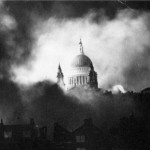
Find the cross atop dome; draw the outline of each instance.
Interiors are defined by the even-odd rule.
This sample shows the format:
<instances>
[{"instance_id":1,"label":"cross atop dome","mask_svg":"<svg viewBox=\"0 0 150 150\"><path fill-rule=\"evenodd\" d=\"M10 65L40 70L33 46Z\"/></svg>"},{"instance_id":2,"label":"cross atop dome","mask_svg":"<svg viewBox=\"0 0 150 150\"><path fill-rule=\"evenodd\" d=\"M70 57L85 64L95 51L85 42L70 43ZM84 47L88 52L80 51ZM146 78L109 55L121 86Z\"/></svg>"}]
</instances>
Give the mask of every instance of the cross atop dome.
<instances>
[{"instance_id":1,"label":"cross atop dome","mask_svg":"<svg viewBox=\"0 0 150 150\"><path fill-rule=\"evenodd\" d=\"M80 46L80 53L83 54L84 54L83 47L81 39L80 40L79 44Z\"/></svg>"}]
</instances>

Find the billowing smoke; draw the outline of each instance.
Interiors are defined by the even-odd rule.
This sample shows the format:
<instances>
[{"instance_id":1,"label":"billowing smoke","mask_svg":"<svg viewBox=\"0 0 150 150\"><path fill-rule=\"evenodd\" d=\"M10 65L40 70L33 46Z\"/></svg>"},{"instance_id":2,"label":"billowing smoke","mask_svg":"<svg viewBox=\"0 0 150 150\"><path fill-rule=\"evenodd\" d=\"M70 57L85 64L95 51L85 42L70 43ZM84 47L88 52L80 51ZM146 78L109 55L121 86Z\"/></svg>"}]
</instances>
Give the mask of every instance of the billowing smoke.
<instances>
[{"instance_id":1,"label":"billowing smoke","mask_svg":"<svg viewBox=\"0 0 150 150\"><path fill-rule=\"evenodd\" d=\"M56 81L56 74L58 65L60 61L65 77L65 81L67 85L67 78L71 61L79 52L79 47L78 43L80 38L82 38L85 54L90 57L98 74L99 87L102 88L109 89L116 85L122 85L125 89L130 90L138 91L148 86L149 86L149 16L149 12L131 9L117 9L117 3L111 2L107 3L103 2L98 5L86 3L78 2L74 3L40 2L35 3L31 2L11 2L8 1L1 3L0 8L1 13L0 14L1 21L0 28L1 35L0 40L1 56L0 71L1 69L0 77L9 76L10 78L18 83L28 84L38 82L46 79L47 80Z\"/></svg>"},{"instance_id":2,"label":"billowing smoke","mask_svg":"<svg viewBox=\"0 0 150 150\"><path fill-rule=\"evenodd\" d=\"M24 121L27 121L31 117L35 118L36 122L40 125L48 125L49 133L52 137L53 128L53 124L56 122L60 123L64 127L69 130L73 130L83 123L84 118L92 118L94 122L97 126L101 128L108 129L114 125L114 124L118 123L120 118L124 116L129 116L133 111L135 114L139 111L135 108L135 104L133 98L128 95L118 94L120 95L105 94L101 91L86 90L77 88L65 94L58 85L45 81L31 86L27 88L23 87L21 93L24 106L26 108L24 114Z\"/></svg>"},{"instance_id":3,"label":"billowing smoke","mask_svg":"<svg viewBox=\"0 0 150 150\"><path fill-rule=\"evenodd\" d=\"M8 80L4 79L2 80L0 80L0 86L1 84L0 89L0 118L4 120L5 123L14 123L23 122L24 108L24 106L21 99L22 99L20 93L19 87L14 83Z\"/></svg>"},{"instance_id":4,"label":"billowing smoke","mask_svg":"<svg viewBox=\"0 0 150 150\"><path fill-rule=\"evenodd\" d=\"M31 86L25 86L19 87L14 83L10 81L6 80L2 80L1 83L2 86L0 90L0 105L1 103L0 112L0 117L3 118L5 124L22 123L28 123L30 118L34 118L36 122L39 126L43 126L47 125L48 129L48 134L52 139L53 126L56 121L69 130L73 130L83 123L83 119L91 117L97 126L101 128L108 129L115 124L118 123L119 119L124 116L129 116L133 111L136 115L138 113L138 109L136 108L136 104L132 96L121 94L114 95L110 94L105 94L101 91L92 91L90 90L86 91L82 89L78 89L73 90L68 93L64 93L59 87L59 86L48 81L40 82Z\"/></svg>"},{"instance_id":5,"label":"billowing smoke","mask_svg":"<svg viewBox=\"0 0 150 150\"><path fill-rule=\"evenodd\" d=\"M24 15L28 13L26 12L19 14L24 16L24 19L19 18L21 17L15 16L13 6L12 4L12 8L5 4L7 2L5 1L1 1L0 6L0 51L1 55L0 56L0 77L1 79L6 78L10 79L11 78L15 78L14 74L11 69L14 66L20 65L25 63L28 59L29 58L31 58L30 54L32 45L32 38L30 35L30 28L27 27L27 25L30 26L30 19L26 19L30 17Z\"/></svg>"},{"instance_id":6,"label":"billowing smoke","mask_svg":"<svg viewBox=\"0 0 150 150\"><path fill-rule=\"evenodd\" d=\"M67 83L67 75L69 74L69 70L70 64L72 60L79 52L79 47L78 43L81 36L82 40L85 54L89 56L93 62L96 72L97 70L98 75L99 87L107 89L117 84L121 84L124 87L130 90L140 90L144 87L149 85L149 71L149 42L150 38L149 25L149 21L150 13L140 12L126 9L118 12L115 18L111 20L103 13L101 13L101 10L97 11L91 11L83 17L80 18L68 19L63 18L63 19L52 17L46 20L40 19L37 18L37 22L32 28L33 32L31 33L35 40L34 45L32 50L32 54L35 59L27 63L30 65L30 69L28 69L27 65L19 65L21 67L13 68L16 78L16 82L25 83L35 82L47 79L51 80L56 81L56 75L59 62L61 63L62 67L65 76L65 80Z\"/></svg>"},{"instance_id":7,"label":"billowing smoke","mask_svg":"<svg viewBox=\"0 0 150 150\"><path fill-rule=\"evenodd\" d=\"M7 73L7 69L9 68L10 62L12 58L12 53L14 53L13 48L12 50L13 45L13 32L16 28L17 24L14 18L10 16L8 12L6 10L3 5L3 3L1 3L0 6L0 21L1 19L0 28L0 47L1 51L0 60L0 78L3 78L4 74L5 76L9 75ZM9 51L8 52L9 47L11 50Z\"/></svg>"}]
</instances>

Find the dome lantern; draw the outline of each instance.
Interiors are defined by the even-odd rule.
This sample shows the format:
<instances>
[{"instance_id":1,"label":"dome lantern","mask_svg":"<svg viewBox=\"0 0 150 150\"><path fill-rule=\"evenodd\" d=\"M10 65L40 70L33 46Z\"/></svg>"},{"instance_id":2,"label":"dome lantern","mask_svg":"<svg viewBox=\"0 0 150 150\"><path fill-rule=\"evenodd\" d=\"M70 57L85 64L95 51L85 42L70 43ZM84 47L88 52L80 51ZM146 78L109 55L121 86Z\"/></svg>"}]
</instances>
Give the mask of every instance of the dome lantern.
<instances>
[{"instance_id":1,"label":"dome lantern","mask_svg":"<svg viewBox=\"0 0 150 150\"><path fill-rule=\"evenodd\" d=\"M84 54L83 47L83 45L81 39L80 40L79 44L80 46L80 53L83 54Z\"/></svg>"}]
</instances>

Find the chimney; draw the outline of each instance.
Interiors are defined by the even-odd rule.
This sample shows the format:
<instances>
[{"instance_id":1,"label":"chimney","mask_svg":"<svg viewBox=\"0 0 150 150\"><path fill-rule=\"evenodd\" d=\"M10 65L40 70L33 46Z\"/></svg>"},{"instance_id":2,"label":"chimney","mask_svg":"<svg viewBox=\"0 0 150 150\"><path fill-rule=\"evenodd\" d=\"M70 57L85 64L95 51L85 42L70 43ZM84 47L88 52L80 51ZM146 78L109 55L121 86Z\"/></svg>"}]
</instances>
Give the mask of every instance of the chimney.
<instances>
[{"instance_id":1,"label":"chimney","mask_svg":"<svg viewBox=\"0 0 150 150\"><path fill-rule=\"evenodd\" d=\"M30 120L30 125L35 125L34 119L32 117Z\"/></svg>"},{"instance_id":2,"label":"chimney","mask_svg":"<svg viewBox=\"0 0 150 150\"><path fill-rule=\"evenodd\" d=\"M3 125L3 119L1 119L1 125Z\"/></svg>"}]
</instances>

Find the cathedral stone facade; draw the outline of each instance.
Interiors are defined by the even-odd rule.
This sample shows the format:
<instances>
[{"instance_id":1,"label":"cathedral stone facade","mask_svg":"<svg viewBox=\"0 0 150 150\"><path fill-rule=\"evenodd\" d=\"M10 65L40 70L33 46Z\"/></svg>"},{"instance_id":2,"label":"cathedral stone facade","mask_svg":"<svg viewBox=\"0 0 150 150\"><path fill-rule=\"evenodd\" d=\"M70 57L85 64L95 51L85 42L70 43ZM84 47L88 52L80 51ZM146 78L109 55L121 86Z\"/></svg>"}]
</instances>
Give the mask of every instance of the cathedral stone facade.
<instances>
[{"instance_id":1,"label":"cathedral stone facade","mask_svg":"<svg viewBox=\"0 0 150 150\"><path fill-rule=\"evenodd\" d=\"M79 87L89 88L93 88L97 89L98 87L97 77L97 73L94 70L93 64L90 58L84 54L83 47L81 40L80 41L80 54L76 56L73 60L71 64L70 75L69 73L67 88L68 90L77 87L81 86ZM59 64L57 78L57 82L62 88L62 84L64 87L63 74L60 66Z\"/></svg>"}]
</instances>

